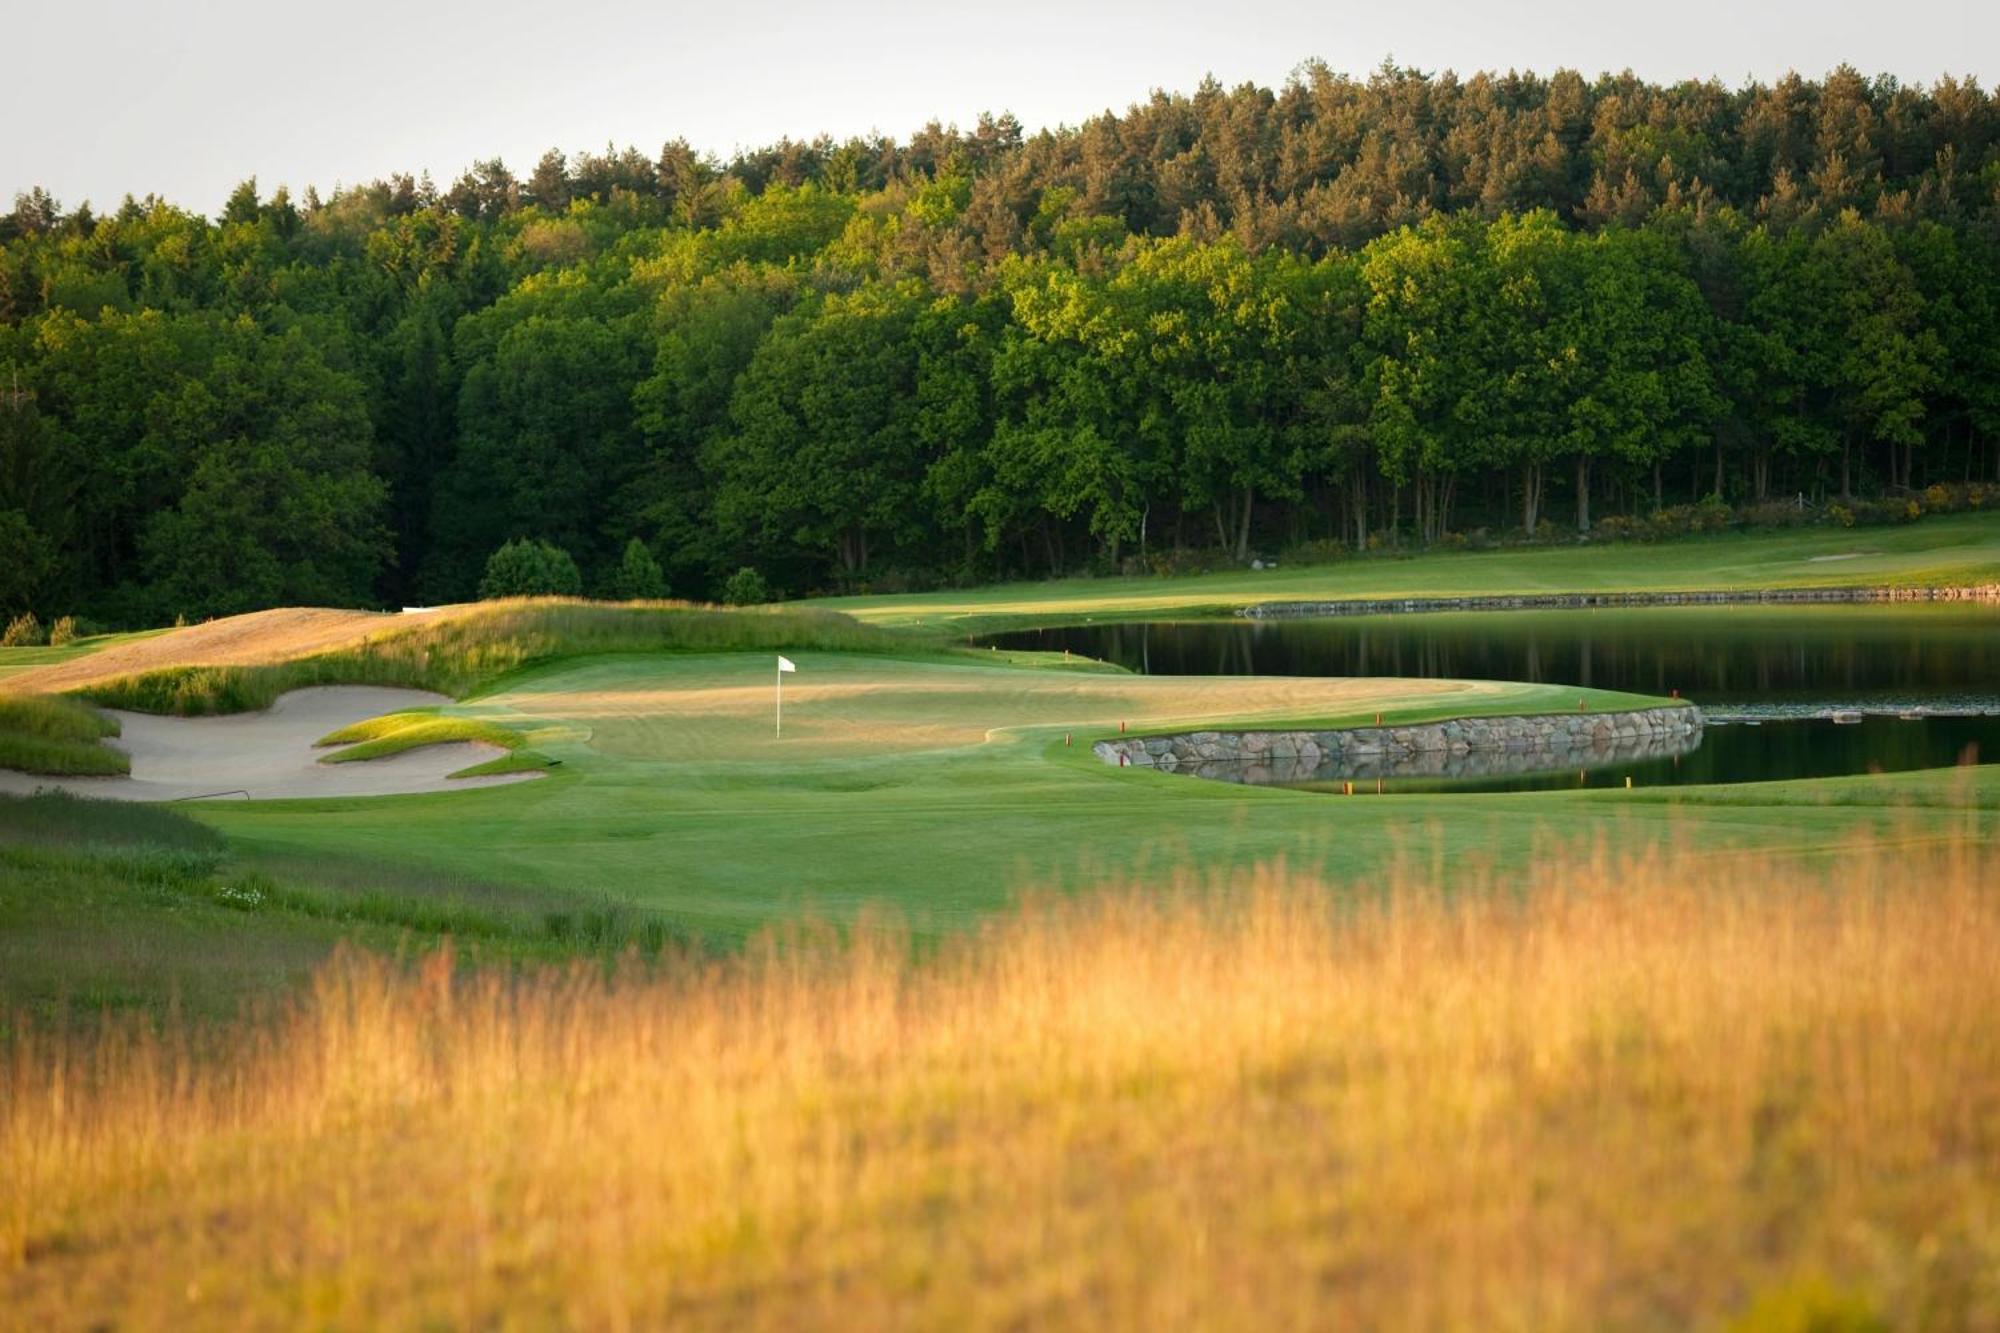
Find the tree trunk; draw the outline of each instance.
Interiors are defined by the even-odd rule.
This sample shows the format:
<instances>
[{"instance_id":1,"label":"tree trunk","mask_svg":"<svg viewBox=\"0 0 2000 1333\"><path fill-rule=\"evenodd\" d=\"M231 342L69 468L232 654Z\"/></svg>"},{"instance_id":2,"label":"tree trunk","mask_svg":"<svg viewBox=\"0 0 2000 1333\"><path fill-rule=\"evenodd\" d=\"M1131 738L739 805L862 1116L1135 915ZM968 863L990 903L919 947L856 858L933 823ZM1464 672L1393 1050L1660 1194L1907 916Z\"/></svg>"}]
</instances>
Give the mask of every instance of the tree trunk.
<instances>
[{"instance_id":1,"label":"tree trunk","mask_svg":"<svg viewBox=\"0 0 2000 1333\"><path fill-rule=\"evenodd\" d=\"M1841 466L1841 500L1846 501L1851 500L1851 437L1844 433L1842 443Z\"/></svg>"},{"instance_id":2,"label":"tree trunk","mask_svg":"<svg viewBox=\"0 0 2000 1333\"><path fill-rule=\"evenodd\" d=\"M1724 482L1724 456L1721 442L1719 438L1715 441L1715 458L1714 481L1712 493L1720 500L1723 496Z\"/></svg>"},{"instance_id":3,"label":"tree trunk","mask_svg":"<svg viewBox=\"0 0 2000 1333\"><path fill-rule=\"evenodd\" d=\"M1542 466L1538 463L1530 463L1524 468L1523 487L1523 528L1532 537L1538 523L1542 488Z\"/></svg>"},{"instance_id":4,"label":"tree trunk","mask_svg":"<svg viewBox=\"0 0 2000 1333\"><path fill-rule=\"evenodd\" d=\"M1236 544L1236 560L1241 563L1247 560L1254 500L1254 487L1245 487L1242 498L1241 517Z\"/></svg>"},{"instance_id":5,"label":"tree trunk","mask_svg":"<svg viewBox=\"0 0 2000 1333\"><path fill-rule=\"evenodd\" d=\"M1657 457L1653 466L1653 509L1656 514L1664 508L1663 491L1663 464Z\"/></svg>"},{"instance_id":6,"label":"tree trunk","mask_svg":"<svg viewBox=\"0 0 2000 1333\"><path fill-rule=\"evenodd\" d=\"M1579 533L1588 533L1590 529L1590 460L1588 455L1579 453L1576 460L1577 514L1577 525Z\"/></svg>"},{"instance_id":7,"label":"tree trunk","mask_svg":"<svg viewBox=\"0 0 2000 1333\"><path fill-rule=\"evenodd\" d=\"M1352 511L1354 526L1354 543L1356 551L1366 551L1368 535L1368 491L1365 475L1358 470L1351 485Z\"/></svg>"}]
</instances>

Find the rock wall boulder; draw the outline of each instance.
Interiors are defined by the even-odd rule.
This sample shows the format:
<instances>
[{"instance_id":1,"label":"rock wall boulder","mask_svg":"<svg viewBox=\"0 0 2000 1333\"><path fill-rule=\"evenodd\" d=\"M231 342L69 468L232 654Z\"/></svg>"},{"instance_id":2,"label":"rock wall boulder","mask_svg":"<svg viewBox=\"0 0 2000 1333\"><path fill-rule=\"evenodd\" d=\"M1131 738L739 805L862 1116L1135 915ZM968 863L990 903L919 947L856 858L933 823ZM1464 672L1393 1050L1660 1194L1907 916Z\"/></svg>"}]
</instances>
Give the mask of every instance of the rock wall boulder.
<instances>
[{"instance_id":1,"label":"rock wall boulder","mask_svg":"<svg viewBox=\"0 0 2000 1333\"><path fill-rule=\"evenodd\" d=\"M1699 708L1681 705L1613 712L1477 717L1422 724L1321 730L1201 731L1165 736L1124 737L1096 742L1092 750L1103 762L1251 783L1318 781L1383 777L1454 777L1493 776L1561 767L1584 767L1685 753L1700 744L1703 724Z\"/></svg>"}]
</instances>

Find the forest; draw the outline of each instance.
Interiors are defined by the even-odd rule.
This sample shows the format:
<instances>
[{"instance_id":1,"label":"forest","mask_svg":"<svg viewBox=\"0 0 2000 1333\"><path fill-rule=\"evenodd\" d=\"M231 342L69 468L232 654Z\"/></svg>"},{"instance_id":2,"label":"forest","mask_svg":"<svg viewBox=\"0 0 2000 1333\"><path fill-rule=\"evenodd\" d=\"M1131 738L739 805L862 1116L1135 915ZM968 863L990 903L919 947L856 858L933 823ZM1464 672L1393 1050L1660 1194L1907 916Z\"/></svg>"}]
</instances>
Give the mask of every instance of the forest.
<instances>
[{"instance_id":1,"label":"forest","mask_svg":"<svg viewBox=\"0 0 2000 1333\"><path fill-rule=\"evenodd\" d=\"M99 212L28 188L0 225L0 609L134 627L286 604L389 606L470 599L505 569L546 569L592 595L787 596L1396 547L1630 536L1709 521L1852 521L1916 512L1921 496L2000 477L2000 104L1972 81L1910 86L1850 69L1743 86L1514 73L1461 77L1386 66L1359 78L1308 63L1281 87L1204 85L1045 132L986 115L970 131L931 124L907 140L789 141L720 161L685 144L544 155L524 176L485 160L447 187L408 174L321 195L241 183L213 219L152 196Z\"/></svg>"}]
</instances>

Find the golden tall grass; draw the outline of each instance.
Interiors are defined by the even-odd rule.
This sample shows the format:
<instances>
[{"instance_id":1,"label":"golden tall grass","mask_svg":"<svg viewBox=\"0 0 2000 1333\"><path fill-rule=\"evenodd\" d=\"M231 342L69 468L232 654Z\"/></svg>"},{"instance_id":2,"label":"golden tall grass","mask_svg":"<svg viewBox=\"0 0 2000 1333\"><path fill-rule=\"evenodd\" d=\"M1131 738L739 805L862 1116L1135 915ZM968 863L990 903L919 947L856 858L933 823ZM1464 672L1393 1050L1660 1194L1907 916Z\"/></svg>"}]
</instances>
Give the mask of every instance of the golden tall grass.
<instances>
[{"instance_id":1,"label":"golden tall grass","mask_svg":"<svg viewBox=\"0 0 2000 1333\"><path fill-rule=\"evenodd\" d=\"M0 1084L0 1320L16 1326L380 1326L1691 1327L1743 1319L1764 1327L1993 1326L2000 1321L2000 853L1964 846L1852 849L1830 873L1737 859L1558 857L1530 883L1463 882L1441 895L1428 873L1333 890L1273 867L1225 880L1045 901L922 960L892 930L769 941L742 959L606 978L599 970L510 978L347 956L286 1014L215 1035L16 1035Z\"/></svg>"}]
</instances>

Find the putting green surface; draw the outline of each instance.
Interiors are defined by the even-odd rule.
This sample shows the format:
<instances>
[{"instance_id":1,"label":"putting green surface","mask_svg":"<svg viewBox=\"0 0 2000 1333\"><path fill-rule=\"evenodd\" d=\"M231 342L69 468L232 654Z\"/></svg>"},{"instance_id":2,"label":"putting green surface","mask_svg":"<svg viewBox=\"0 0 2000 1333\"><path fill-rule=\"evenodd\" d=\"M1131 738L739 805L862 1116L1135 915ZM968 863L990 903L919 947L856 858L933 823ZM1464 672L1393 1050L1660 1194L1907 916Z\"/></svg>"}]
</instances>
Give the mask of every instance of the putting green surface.
<instances>
[{"instance_id":1,"label":"putting green surface","mask_svg":"<svg viewBox=\"0 0 2000 1333\"><path fill-rule=\"evenodd\" d=\"M1564 687L1445 681L1138 677L1030 656L924 661L829 653L798 653L799 674L785 677L785 737L773 736L774 658L761 654L573 658L519 674L495 692L441 711L533 732L536 748L562 764L548 780L465 794L201 807L246 858L414 866L453 879L583 895L655 911L711 936L738 937L789 915L845 920L872 905L892 907L922 933L964 926L1024 891L1154 877L1184 865L1220 867L1276 857L1360 879L1398 856L1519 864L1550 838L1602 838L1623 848L1670 840L1726 852L1747 847L1828 853L1859 826L1892 837L1928 839L1954 821L1994 833L2000 769L1729 789L1348 798L1236 786L1101 764L1087 746L1125 722L1135 731L1280 720L1336 725L1462 715L1607 709L1658 701Z\"/></svg>"},{"instance_id":2,"label":"putting green surface","mask_svg":"<svg viewBox=\"0 0 2000 1333\"><path fill-rule=\"evenodd\" d=\"M1167 578L1072 579L931 594L832 598L815 603L878 624L928 626L964 632L1091 618L1143 619L1218 611L1268 601L1865 586L1948 586L2000 582L2000 512L1935 516L1901 528L1825 528L1715 535L1644 544L1561 546L1394 557L1376 556L1314 566Z\"/></svg>"}]
</instances>

